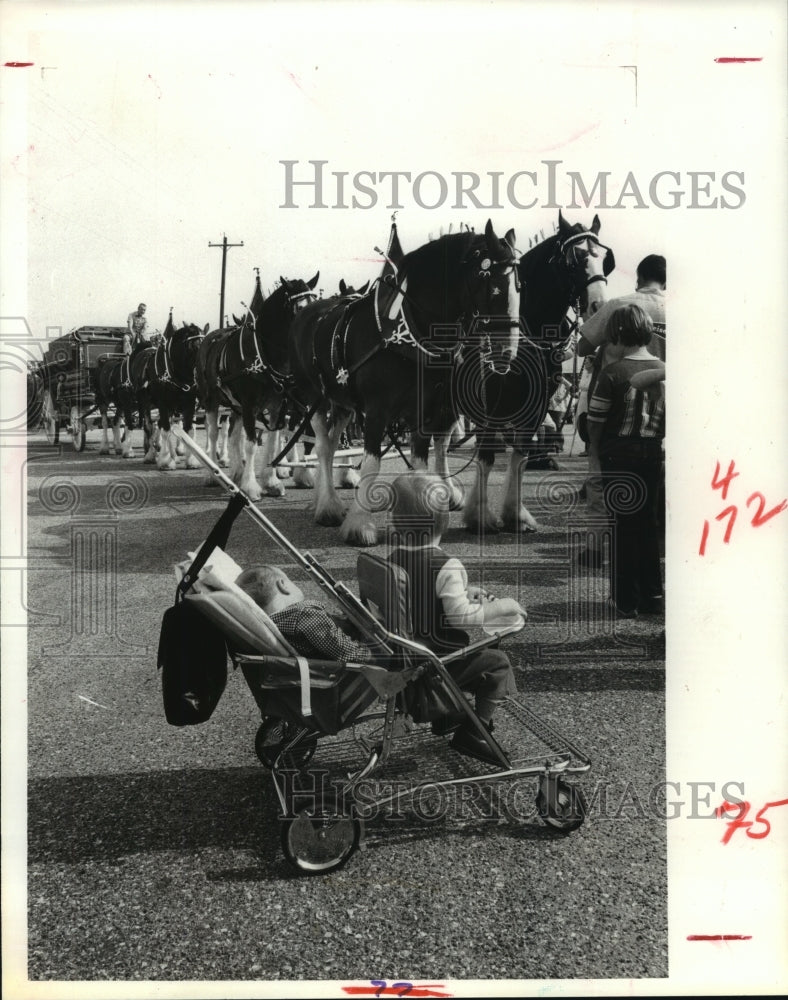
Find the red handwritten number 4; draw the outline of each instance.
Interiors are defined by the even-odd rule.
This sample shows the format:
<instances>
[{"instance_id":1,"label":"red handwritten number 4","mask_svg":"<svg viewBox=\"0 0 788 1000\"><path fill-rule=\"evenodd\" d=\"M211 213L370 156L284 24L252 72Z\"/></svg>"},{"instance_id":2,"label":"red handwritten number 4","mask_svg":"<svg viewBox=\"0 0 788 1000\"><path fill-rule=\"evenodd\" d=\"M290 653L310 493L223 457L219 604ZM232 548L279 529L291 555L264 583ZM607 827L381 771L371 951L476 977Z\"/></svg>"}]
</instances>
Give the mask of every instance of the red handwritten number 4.
<instances>
[{"instance_id":1,"label":"red handwritten number 4","mask_svg":"<svg viewBox=\"0 0 788 1000\"><path fill-rule=\"evenodd\" d=\"M746 501L748 510L753 500L758 499L758 510L752 515L751 523L752 527L759 527L784 510L788 505L788 499L784 499L781 503L766 512L766 499L762 493L758 491L752 493ZM718 460L711 483L712 489L720 489L723 500L727 499L727 495L733 479L740 474L734 471L735 467L734 461L730 462L725 476L719 479L721 468ZM715 520L720 521L725 518L729 518L723 538L723 543L728 545L739 508L734 505L730 505L716 515ZM699 555L704 557L709 533L709 521L705 519L702 534L699 550Z\"/></svg>"}]
</instances>

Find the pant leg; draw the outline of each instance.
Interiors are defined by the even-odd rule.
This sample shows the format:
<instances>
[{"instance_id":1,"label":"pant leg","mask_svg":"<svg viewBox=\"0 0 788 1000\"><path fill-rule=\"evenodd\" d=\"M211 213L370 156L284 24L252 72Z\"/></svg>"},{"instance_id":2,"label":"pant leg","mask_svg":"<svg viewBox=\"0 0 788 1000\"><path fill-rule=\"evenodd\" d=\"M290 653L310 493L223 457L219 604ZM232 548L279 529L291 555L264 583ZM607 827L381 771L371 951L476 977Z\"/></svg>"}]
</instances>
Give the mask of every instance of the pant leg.
<instances>
[{"instance_id":1,"label":"pant leg","mask_svg":"<svg viewBox=\"0 0 788 1000\"><path fill-rule=\"evenodd\" d=\"M448 670L461 689L475 694L476 710L480 717L487 721L491 720L495 711L506 698L517 693L516 684L510 661L507 655L499 649L487 648L461 661L448 665Z\"/></svg>"},{"instance_id":2,"label":"pant leg","mask_svg":"<svg viewBox=\"0 0 788 1000\"><path fill-rule=\"evenodd\" d=\"M611 560L611 595L620 609L627 611L635 610L639 604L662 595L656 506L660 471L660 460L653 441L641 441L637 439L609 447L602 459L604 478L605 501L613 523L613 556Z\"/></svg>"}]
</instances>

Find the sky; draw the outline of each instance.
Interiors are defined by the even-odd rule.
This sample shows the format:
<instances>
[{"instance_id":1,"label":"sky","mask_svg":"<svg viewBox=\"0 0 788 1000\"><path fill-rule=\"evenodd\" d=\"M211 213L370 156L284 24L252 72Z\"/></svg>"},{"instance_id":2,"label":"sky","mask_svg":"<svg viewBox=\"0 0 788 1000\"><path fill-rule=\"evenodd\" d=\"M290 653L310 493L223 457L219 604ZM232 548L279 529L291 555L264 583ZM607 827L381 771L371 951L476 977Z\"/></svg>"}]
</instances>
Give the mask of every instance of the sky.
<instances>
[{"instance_id":1,"label":"sky","mask_svg":"<svg viewBox=\"0 0 788 1000\"><path fill-rule=\"evenodd\" d=\"M786 251L786 6L773 0L596 4L491 2L419 3L43 3L1 0L0 135L3 144L0 225L0 348L5 354L24 339L31 352L61 331L88 324L124 325L129 312L145 300L152 326L163 329L172 306L175 320L218 326L221 253L208 243L244 243L228 252L227 312L239 311L252 294L256 266L267 290L282 276L310 278L320 270L319 287L331 295L341 277L355 286L378 275L393 211L383 195L373 207L311 208L302 187L288 209L282 161L326 161L326 174L345 173L346 195L360 172L426 174L417 202L415 185L404 190L396 220L405 251L461 223L482 230L489 215L499 235L514 226L520 249L557 222L559 204L570 222L600 220L602 240L616 252L609 296L631 291L636 263L648 252L664 253L668 261L668 552L667 775L678 781L743 779L759 802L784 798L788 784L784 734L785 591L784 514L755 531L742 504L748 493L760 490L770 506L785 496L786 413ZM670 825L670 984L722 983L748 990L784 960L787 900L773 891L785 875L759 863L756 852L723 855L702 824ZM502 198L501 208L431 204L462 170L507 181L522 170L514 191L526 208ZM719 538L721 497L709 487L716 464L733 460L740 471L741 514L730 546ZM747 953L687 947L686 933L740 930L755 932ZM576 201L570 171L589 187L604 173L607 198L596 191L588 208ZM698 559L698 540L705 519L716 533L708 557ZM10 448L3 450L3 478L12 484ZM559 161L551 199L546 161ZM720 63L725 57L754 57L755 63ZM14 388L24 410L24 378Z\"/></svg>"},{"instance_id":2,"label":"sky","mask_svg":"<svg viewBox=\"0 0 788 1000\"><path fill-rule=\"evenodd\" d=\"M26 186L28 257L26 314L36 336L52 325L123 324L129 311L145 300L153 327L163 328L171 305L178 319L218 324L221 251L208 243L244 243L227 254L226 312L239 311L252 292L256 266L267 289L281 276L309 278L319 269L325 295L333 293L340 278L359 285L380 271L375 246L385 246L392 214L390 181L379 185L376 206L352 209L352 177L361 171L428 171L445 179L450 192L443 207L421 208L408 189L397 218L406 251L460 224L482 229L489 215L501 233L514 226L522 249L539 230L551 233L558 215L556 208L519 208L503 195L500 209L480 210L467 197L455 208L454 172L500 173L505 180L522 169L546 176L545 160L560 160L559 174L578 171L590 187L598 170L611 172L613 191L631 169L648 183L655 160L639 151L640 140L622 151L621 139L648 133L645 69L640 70L640 108L636 107L631 14L601 13L599 36L559 62L531 39L526 20L514 15L512 35L496 30L492 17L482 30L489 44L472 46L470 28L479 36L477 5L454 4L450 15L431 5L412 6L385 25L385 45L379 18L360 5L322 7L297 4L250 5L192 8L185 22L180 9L150 8L148 17L116 15L90 5L38 18L41 29L28 34L27 57L36 63L26 77L26 142L13 166ZM626 211L601 210L602 237L615 248L619 266L610 283L611 295L632 289L634 264L647 252L664 251L666 213L650 209L647 224ZM347 172L345 208L309 208L309 190L297 187L288 210L284 160L295 161L294 179L313 176L309 160L325 160L325 202L337 202L334 172ZM432 175L419 190L423 204L437 203L440 181ZM566 217L589 225L595 213L579 203ZM560 21L543 10L544 31L555 38ZM529 180L520 178L516 200L530 202ZM490 205L489 184L481 183L481 203ZM511 36L522 40L512 59ZM548 115L543 107L546 93L553 95ZM570 204L567 187L557 201Z\"/></svg>"}]
</instances>

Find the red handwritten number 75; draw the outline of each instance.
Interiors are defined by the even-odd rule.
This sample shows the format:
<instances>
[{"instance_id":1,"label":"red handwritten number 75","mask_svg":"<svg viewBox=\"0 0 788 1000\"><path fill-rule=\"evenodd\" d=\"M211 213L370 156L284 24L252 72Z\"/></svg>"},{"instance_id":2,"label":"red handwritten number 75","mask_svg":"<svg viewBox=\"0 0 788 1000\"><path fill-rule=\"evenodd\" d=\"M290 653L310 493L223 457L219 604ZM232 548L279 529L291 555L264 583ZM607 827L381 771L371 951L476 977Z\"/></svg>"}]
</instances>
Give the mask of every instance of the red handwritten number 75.
<instances>
[{"instance_id":1,"label":"red handwritten number 75","mask_svg":"<svg viewBox=\"0 0 788 1000\"><path fill-rule=\"evenodd\" d=\"M721 840L722 844L727 844L737 829L746 830L747 837L754 839L762 839L768 836L771 830L771 824L763 816L769 808L788 805L788 799L783 799L765 804L757 813L754 821L745 820L752 805L747 801L732 802L726 801L715 810L719 819L729 812L737 812L736 816L727 820L727 828ZM755 833L752 828L755 824L760 824L765 828Z\"/></svg>"}]
</instances>

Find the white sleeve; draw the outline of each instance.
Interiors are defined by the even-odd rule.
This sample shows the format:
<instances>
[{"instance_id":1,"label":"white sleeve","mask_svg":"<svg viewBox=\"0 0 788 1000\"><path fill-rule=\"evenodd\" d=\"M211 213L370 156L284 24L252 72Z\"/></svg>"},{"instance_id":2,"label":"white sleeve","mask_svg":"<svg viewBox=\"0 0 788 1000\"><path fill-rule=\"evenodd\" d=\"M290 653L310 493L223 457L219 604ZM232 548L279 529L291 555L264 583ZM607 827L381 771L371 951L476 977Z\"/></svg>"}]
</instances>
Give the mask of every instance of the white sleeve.
<instances>
[{"instance_id":1,"label":"white sleeve","mask_svg":"<svg viewBox=\"0 0 788 1000\"><path fill-rule=\"evenodd\" d=\"M474 604L469 601L467 592L468 582L467 574L461 562L457 559L451 557L439 572L436 579L436 594L441 599L445 616L449 624L459 626L481 625L484 619L484 610L482 604Z\"/></svg>"}]
</instances>

